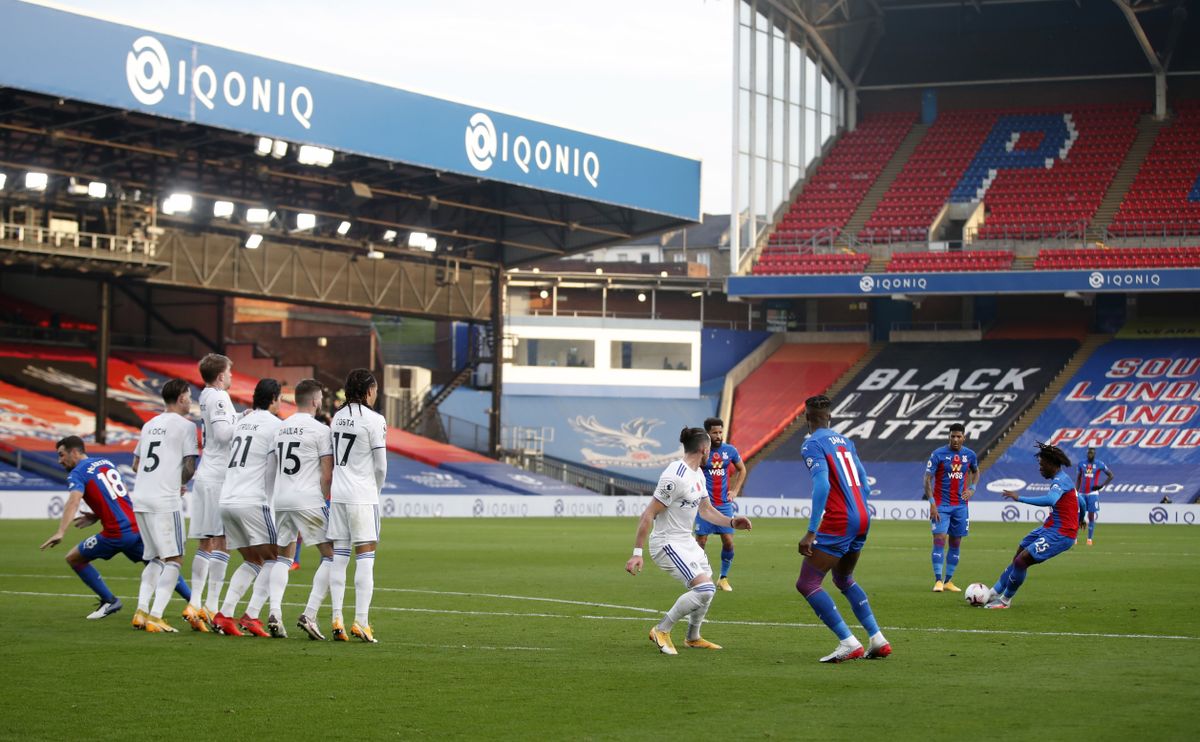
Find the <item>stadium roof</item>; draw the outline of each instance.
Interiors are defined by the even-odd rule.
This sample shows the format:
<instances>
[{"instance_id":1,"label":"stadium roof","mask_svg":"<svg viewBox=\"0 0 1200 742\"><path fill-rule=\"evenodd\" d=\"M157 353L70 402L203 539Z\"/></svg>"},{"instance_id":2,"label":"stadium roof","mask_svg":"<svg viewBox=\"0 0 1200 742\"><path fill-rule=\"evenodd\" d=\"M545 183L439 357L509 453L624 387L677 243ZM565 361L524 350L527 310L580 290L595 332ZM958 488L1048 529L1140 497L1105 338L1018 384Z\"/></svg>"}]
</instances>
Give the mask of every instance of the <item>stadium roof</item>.
<instances>
[{"instance_id":1,"label":"stadium roof","mask_svg":"<svg viewBox=\"0 0 1200 742\"><path fill-rule=\"evenodd\" d=\"M178 191L211 201L226 200L241 209L259 205L279 215L315 213L319 226L291 238L344 246L372 242L387 252L384 234L402 242L409 231L435 237L438 254L510 266L549 256L566 255L699 221L700 162L505 114L271 60L15 0L0 0L5 42L0 47L0 172L38 169L53 175L106 182L126 199L156 200ZM215 231L240 229L235 220L164 217L168 226ZM321 163L296 161L301 146ZM352 223L347 235L335 231L344 220ZM288 147L282 156L273 143Z\"/></svg>"}]
</instances>

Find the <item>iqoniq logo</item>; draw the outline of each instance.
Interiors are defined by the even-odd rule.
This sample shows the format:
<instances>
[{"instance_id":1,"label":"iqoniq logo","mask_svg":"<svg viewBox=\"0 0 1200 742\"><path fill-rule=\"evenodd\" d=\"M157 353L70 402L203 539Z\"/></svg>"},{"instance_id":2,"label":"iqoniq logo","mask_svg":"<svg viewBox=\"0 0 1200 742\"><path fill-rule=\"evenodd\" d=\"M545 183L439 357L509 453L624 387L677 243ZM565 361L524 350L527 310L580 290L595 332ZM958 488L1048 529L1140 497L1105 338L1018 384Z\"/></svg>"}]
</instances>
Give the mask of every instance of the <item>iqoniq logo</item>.
<instances>
[{"instance_id":1,"label":"iqoniq logo","mask_svg":"<svg viewBox=\"0 0 1200 742\"><path fill-rule=\"evenodd\" d=\"M860 290L864 292L869 292L874 288L875 282L873 277L869 275L865 275L860 278L859 285Z\"/></svg>"},{"instance_id":2,"label":"iqoniq logo","mask_svg":"<svg viewBox=\"0 0 1200 742\"><path fill-rule=\"evenodd\" d=\"M1104 283L1104 275L1098 272L1092 272L1088 278L1089 285L1093 288L1097 289L1102 287Z\"/></svg>"},{"instance_id":3,"label":"iqoniq logo","mask_svg":"<svg viewBox=\"0 0 1200 742\"><path fill-rule=\"evenodd\" d=\"M600 172L600 162L598 154L568 144L552 143L543 139L532 139L524 134L517 134L511 137L508 131L498 131L491 117L484 112L476 112L470 118L465 130L464 143L467 158L473 168L480 171L488 171L498 157L501 162L512 162L524 173L528 174L533 169L548 171L574 178L582 177L594 188L598 187Z\"/></svg>"},{"instance_id":4,"label":"iqoniq logo","mask_svg":"<svg viewBox=\"0 0 1200 742\"><path fill-rule=\"evenodd\" d=\"M189 60L180 58L173 65L163 44L153 36L145 35L135 40L126 58L126 78L131 93L138 102L147 106L158 105L171 91L181 97L189 95L206 109L214 110L219 102L236 109L249 104L251 110L282 117L289 114L305 129L311 129L314 109L313 93L304 85L290 86L287 82L266 76L254 75L248 77L235 69L221 74L207 63L196 64L189 74Z\"/></svg>"}]
</instances>

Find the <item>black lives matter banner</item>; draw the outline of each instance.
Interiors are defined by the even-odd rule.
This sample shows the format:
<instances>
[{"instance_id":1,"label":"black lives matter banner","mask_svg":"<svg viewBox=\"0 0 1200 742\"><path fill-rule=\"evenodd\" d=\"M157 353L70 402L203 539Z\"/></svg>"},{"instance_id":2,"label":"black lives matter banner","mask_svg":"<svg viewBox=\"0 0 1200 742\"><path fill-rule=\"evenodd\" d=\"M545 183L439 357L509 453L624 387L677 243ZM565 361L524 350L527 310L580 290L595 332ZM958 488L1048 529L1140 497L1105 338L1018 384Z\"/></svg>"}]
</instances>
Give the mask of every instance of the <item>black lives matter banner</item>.
<instances>
[{"instance_id":1,"label":"black lives matter banner","mask_svg":"<svg viewBox=\"0 0 1200 742\"><path fill-rule=\"evenodd\" d=\"M1070 340L1027 341L1000 340L962 343L900 343L888 345L837 397L832 415L834 429L854 440L861 458L867 461L908 461L926 458L932 449L946 442L950 425L958 421L966 427L967 445L979 452L989 448L1055 376L1079 346Z\"/></svg>"}]
</instances>

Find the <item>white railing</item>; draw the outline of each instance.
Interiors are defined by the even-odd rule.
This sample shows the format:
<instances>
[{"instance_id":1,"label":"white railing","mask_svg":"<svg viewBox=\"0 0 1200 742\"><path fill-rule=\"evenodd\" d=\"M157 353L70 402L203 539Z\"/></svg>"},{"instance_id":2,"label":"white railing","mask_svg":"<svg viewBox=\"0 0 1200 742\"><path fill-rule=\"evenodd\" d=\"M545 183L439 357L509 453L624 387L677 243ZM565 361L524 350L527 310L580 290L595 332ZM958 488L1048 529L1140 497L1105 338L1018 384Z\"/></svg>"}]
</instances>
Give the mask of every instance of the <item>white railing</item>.
<instances>
[{"instance_id":1,"label":"white railing","mask_svg":"<svg viewBox=\"0 0 1200 742\"><path fill-rule=\"evenodd\" d=\"M152 258L156 251L156 241L142 237L116 235L85 232L52 230L45 227L11 223L0 223L0 242L17 243L23 245L53 247L57 249L68 248L77 251L89 251L112 254L139 254Z\"/></svg>"}]
</instances>

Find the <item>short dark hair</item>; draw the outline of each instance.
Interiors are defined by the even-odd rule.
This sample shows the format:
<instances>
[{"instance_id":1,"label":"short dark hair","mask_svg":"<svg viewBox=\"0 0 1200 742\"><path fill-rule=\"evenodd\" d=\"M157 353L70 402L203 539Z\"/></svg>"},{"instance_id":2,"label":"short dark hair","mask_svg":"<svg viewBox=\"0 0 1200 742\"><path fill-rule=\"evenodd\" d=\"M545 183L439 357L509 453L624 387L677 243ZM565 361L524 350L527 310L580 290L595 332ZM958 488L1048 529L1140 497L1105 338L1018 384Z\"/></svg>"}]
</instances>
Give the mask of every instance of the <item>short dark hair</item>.
<instances>
[{"instance_id":1,"label":"short dark hair","mask_svg":"<svg viewBox=\"0 0 1200 742\"><path fill-rule=\"evenodd\" d=\"M712 428L717 426L724 427L724 423L722 419L717 417L709 417L703 422L703 427L706 432L710 432Z\"/></svg>"},{"instance_id":2,"label":"short dark hair","mask_svg":"<svg viewBox=\"0 0 1200 742\"><path fill-rule=\"evenodd\" d=\"M1044 443L1040 441L1036 443L1038 450L1035 455L1040 459L1044 459L1061 467L1071 467L1071 462L1069 458L1062 449L1054 445Z\"/></svg>"},{"instance_id":3,"label":"short dark hair","mask_svg":"<svg viewBox=\"0 0 1200 742\"><path fill-rule=\"evenodd\" d=\"M215 353L209 353L200 360L198 366L201 376L205 384L212 384L220 374L231 368L232 364L231 360L226 356Z\"/></svg>"},{"instance_id":4,"label":"short dark hair","mask_svg":"<svg viewBox=\"0 0 1200 742\"><path fill-rule=\"evenodd\" d=\"M965 434L965 428L963 424L955 422L949 426L949 432L960 432Z\"/></svg>"},{"instance_id":5,"label":"short dark hair","mask_svg":"<svg viewBox=\"0 0 1200 742\"><path fill-rule=\"evenodd\" d=\"M85 443L80 436L72 435L63 438L57 442L55 449L64 448L68 451L77 450L86 453Z\"/></svg>"},{"instance_id":6,"label":"short dark hair","mask_svg":"<svg viewBox=\"0 0 1200 742\"><path fill-rule=\"evenodd\" d=\"M281 389L281 385L277 380L270 378L263 378L258 381L254 390L252 403L253 409L268 409L273 402L280 397Z\"/></svg>"},{"instance_id":7,"label":"short dark hair","mask_svg":"<svg viewBox=\"0 0 1200 742\"><path fill-rule=\"evenodd\" d=\"M684 427L681 431L679 438L680 443L684 446L685 453L689 454L701 451L705 445L711 443L708 434L704 429L691 427Z\"/></svg>"},{"instance_id":8,"label":"short dark hair","mask_svg":"<svg viewBox=\"0 0 1200 742\"><path fill-rule=\"evenodd\" d=\"M315 394L322 391L322 387L320 383L313 379L304 379L295 386L294 395L296 406L302 406L310 403Z\"/></svg>"},{"instance_id":9,"label":"short dark hair","mask_svg":"<svg viewBox=\"0 0 1200 742\"><path fill-rule=\"evenodd\" d=\"M810 396L805 401L805 407L806 411L812 411L816 412L829 410L832 406L832 400L824 394Z\"/></svg>"},{"instance_id":10,"label":"short dark hair","mask_svg":"<svg viewBox=\"0 0 1200 742\"><path fill-rule=\"evenodd\" d=\"M177 403L180 397L190 389L189 383L182 379L175 378L168 381L164 384L161 392L164 402L169 405Z\"/></svg>"}]
</instances>

